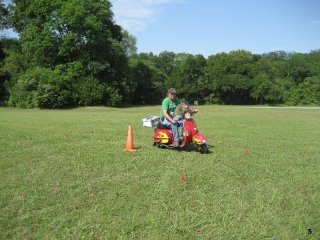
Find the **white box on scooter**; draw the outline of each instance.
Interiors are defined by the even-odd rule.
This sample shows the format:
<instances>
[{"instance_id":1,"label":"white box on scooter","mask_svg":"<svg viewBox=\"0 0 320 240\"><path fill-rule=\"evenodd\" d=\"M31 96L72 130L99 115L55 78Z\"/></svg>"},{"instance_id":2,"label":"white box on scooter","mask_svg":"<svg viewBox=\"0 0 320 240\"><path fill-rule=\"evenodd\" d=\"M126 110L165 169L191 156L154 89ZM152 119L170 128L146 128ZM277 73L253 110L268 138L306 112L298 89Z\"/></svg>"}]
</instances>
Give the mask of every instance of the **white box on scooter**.
<instances>
[{"instance_id":1,"label":"white box on scooter","mask_svg":"<svg viewBox=\"0 0 320 240\"><path fill-rule=\"evenodd\" d=\"M143 126L145 127L152 128L157 126L160 121L160 117L158 116L151 116L143 118Z\"/></svg>"}]
</instances>

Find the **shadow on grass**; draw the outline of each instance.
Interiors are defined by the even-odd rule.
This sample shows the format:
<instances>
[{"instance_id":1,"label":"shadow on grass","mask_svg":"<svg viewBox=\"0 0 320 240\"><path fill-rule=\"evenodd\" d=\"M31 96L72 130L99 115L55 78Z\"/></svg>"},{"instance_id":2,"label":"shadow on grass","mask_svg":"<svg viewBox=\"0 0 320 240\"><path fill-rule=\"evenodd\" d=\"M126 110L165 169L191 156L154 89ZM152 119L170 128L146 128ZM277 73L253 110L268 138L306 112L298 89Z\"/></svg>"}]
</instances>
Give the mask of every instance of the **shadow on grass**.
<instances>
[{"instance_id":1,"label":"shadow on grass","mask_svg":"<svg viewBox=\"0 0 320 240\"><path fill-rule=\"evenodd\" d=\"M178 151L191 152L199 152L200 154L200 151L192 144L188 145L186 148L182 149L178 149ZM214 146L212 145L207 145L208 149L208 153L206 154L213 154L214 152Z\"/></svg>"},{"instance_id":2,"label":"shadow on grass","mask_svg":"<svg viewBox=\"0 0 320 240\"><path fill-rule=\"evenodd\" d=\"M187 147L183 148L173 148L159 147L159 149L162 149L174 151L189 152L199 152L200 154L200 151L192 144L188 145ZM208 153L206 154L212 154L214 153L213 149L214 151L214 146L212 145L207 145L208 147Z\"/></svg>"}]
</instances>

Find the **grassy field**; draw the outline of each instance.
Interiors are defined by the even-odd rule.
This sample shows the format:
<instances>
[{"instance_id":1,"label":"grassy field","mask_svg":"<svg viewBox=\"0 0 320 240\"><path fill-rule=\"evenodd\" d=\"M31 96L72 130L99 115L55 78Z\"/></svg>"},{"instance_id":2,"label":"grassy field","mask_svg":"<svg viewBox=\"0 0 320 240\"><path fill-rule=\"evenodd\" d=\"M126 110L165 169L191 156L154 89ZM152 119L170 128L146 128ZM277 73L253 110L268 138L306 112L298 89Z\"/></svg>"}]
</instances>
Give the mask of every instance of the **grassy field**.
<instances>
[{"instance_id":1,"label":"grassy field","mask_svg":"<svg viewBox=\"0 0 320 240\"><path fill-rule=\"evenodd\" d=\"M141 119L145 116L158 114L159 107L140 107L123 109L101 108L83 108L71 110L23 110L0 108L0 239L234 239L320 239L320 111L296 109L257 109L226 106L199 106L200 111L196 118L199 128L208 138L210 154L202 155L191 148L186 151L177 151L153 148L152 143L152 130L141 127ZM133 153L123 152L129 122L133 125L134 143L138 150ZM180 175L186 175L184 185L180 181Z\"/></svg>"}]
</instances>

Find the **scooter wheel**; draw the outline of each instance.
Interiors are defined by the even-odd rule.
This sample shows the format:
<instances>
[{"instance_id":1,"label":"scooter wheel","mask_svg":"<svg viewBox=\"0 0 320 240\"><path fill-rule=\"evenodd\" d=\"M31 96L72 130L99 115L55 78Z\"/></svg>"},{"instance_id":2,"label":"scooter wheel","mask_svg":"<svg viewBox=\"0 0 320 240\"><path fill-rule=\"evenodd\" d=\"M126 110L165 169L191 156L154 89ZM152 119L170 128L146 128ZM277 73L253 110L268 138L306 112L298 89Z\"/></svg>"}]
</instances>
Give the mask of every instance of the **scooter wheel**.
<instances>
[{"instance_id":1,"label":"scooter wheel","mask_svg":"<svg viewBox=\"0 0 320 240\"><path fill-rule=\"evenodd\" d=\"M208 152L208 148L206 144L201 144L203 145L200 145L199 149L201 154L207 154Z\"/></svg>"}]
</instances>

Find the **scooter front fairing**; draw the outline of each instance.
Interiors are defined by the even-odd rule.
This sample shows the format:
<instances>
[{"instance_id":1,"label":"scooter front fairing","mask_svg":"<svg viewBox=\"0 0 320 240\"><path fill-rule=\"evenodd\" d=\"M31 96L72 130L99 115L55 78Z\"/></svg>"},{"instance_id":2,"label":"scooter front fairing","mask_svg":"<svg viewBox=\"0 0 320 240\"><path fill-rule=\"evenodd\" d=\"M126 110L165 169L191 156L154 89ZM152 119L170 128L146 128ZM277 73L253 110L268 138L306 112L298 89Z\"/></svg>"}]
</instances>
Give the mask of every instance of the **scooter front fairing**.
<instances>
[{"instance_id":1,"label":"scooter front fairing","mask_svg":"<svg viewBox=\"0 0 320 240\"><path fill-rule=\"evenodd\" d=\"M206 143L207 139L206 138L203 134L199 133L197 133L197 134L193 136L192 140L194 144L198 145L202 145L202 144Z\"/></svg>"}]
</instances>

